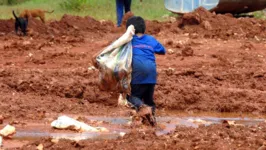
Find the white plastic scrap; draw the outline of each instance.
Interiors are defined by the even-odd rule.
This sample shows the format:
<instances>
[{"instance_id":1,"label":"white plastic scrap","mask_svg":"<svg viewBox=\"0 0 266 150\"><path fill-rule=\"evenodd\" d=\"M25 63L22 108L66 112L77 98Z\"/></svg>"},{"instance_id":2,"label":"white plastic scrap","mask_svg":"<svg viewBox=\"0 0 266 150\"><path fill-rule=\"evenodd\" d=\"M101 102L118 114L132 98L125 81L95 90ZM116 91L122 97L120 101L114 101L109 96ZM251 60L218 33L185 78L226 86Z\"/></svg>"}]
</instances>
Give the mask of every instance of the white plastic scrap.
<instances>
[{"instance_id":1,"label":"white plastic scrap","mask_svg":"<svg viewBox=\"0 0 266 150\"><path fill-rule=\"evenodd\" d=\"M199 124L203 124L208 125L212 124L212 122L206 121L198 118L196 119L188 119L188 121L194 123Z\"/></svg>"},{"instance_id":2,"label":"white plastic scrap","mask_svg":"<svg viewBox=\"0 0 266 150\"><path fill-rule=\"evenodd\" d=\"M119 136L124 137L126 133L125 132L121 132L120 131Z\"/></svg>"},{"instance_id":3,"label":"white plastic scrap","mask_svg":"<svg viewBox=\"0 0 266 150\"><path fill-rule=\"evenodd\" d=\"M0 136L0 147L2 147L2 140L3 140L2 136Z\"/></svg>"},{"instance_id":4,"label":"white plastic scrap","mask_svg":"<svg viewBox=\"0 0 266 150\"><path fill-rule=\"evenodd\" d=\"M6 125L1 131L0 129L0 136L7 137L11 136L16 133L16 131L15 127L10 125Z\"/></svg>"},{"instance_id":5,"label":"white plastic scrap","mask_svg":"<svg viewBox=\"0 0 266 150\"><path fill-rule=\"evenodd\" d=\"M118 100L118 105L121 106L127 106L128 105L127 100L122 96L124 95L120 94Z\"/></svg>"},{"instance_id":6,"label":"white plastic scrap","mask_svg":"<svg viewBox=\"0 0 266 150\"><path fill-rule=\"evenodd\" d=\"M93 66L89 67L88 66L88 70L93 70L97 69Z\"/></svg>"},{"instance_id":7,"label":"white plastic scrap","mask_svg":"<svg viewBox=\"0 0 266 150\"><path fill-rule=\"evenodd\" d=\"M53 128L62 129L71 129L82 132L88 131L95 132L108 132L108 129L107 129L103 127L93 127L86 124L82 122L80 122L74 119L67 116L61 116L59 117L58 118L58 119L52 122L51 125Z\"/></svg>"}]
</instances>

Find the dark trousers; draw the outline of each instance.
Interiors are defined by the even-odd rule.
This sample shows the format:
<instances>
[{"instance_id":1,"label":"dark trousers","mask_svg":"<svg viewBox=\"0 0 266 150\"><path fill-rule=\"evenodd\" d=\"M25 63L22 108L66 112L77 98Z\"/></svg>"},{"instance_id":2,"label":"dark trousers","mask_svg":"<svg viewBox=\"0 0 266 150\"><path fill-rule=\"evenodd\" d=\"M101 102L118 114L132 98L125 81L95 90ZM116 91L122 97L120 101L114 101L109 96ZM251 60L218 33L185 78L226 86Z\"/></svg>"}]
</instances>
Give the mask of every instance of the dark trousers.
<instances>
[{"instance_id":1,"label":"dark trousers","mask_svg":"<svg viewBox=\"0 0 266 150\"><path fill-rule=\"evenodd\" d=\"M127 96L127 100L138 110L141 105L145 104L151 107L152 107L153 113L155 112L155 108L156 108L153 97L154 93L155 84L131 84L131 96Z\"/></svg>"},{"instance_id":2,"label":"dark trousers","mask_svg":"<svg viewBox=\"0 0 266 150\"><path fill-rule=\"evenodd\" d=\"M121 26L122 21L124 13L124 12L126 13L130 11L131 4L131 0L116 0L116 6L117 22L117 26Z\"/></svg>"}]
</instances>

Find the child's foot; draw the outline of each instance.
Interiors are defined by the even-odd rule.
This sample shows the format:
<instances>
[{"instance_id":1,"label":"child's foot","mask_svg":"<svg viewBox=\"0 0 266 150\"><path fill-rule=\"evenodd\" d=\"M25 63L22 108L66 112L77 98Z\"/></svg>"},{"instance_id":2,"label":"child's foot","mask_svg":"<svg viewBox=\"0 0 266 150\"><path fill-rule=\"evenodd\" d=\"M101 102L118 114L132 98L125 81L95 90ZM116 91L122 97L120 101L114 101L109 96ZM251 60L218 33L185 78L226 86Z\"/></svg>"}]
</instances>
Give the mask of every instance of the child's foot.
<instances>
[{"instance_id":1,"label":"child's foot","mask_svg":"<svg viewBox=\"0 0 266 150\"><path fill-rule=\"evenodd\" d=\"M155 118L152 114L152 107L146 106L147 105L144 105L140 106L138 113L138 114L142 119L142 123L146 125L156 126L156 122Z\"/></svg>"}]
</instances>

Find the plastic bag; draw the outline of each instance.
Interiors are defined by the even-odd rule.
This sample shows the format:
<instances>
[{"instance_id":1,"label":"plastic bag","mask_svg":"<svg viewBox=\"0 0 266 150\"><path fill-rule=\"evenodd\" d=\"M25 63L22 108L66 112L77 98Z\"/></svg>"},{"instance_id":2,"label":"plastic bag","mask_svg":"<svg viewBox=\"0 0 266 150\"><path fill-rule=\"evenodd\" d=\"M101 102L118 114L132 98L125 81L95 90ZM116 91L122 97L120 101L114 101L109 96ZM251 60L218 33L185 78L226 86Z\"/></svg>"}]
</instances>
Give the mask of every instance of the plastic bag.
<instances>
[{"instance_id":1,"label":"plastic bag","mask_svg":"<svg viewBox=\"0 0 266 150\"><path fill-rule=\"evenodd\" d=\"M8 124L9 125L7 125L1 130L0 131L0 136L6 137L10 137L16 133L16 128L15 127Z\"/></svg>"},{"instance_id":2,"label":"plastic bag","mask_svg":"<svg viewBox=\"0 0 266 150\"><path fill-rule=\"evenodd\" d=\"M51 125L53 128L62 129L70 129L82 132L86 131L97 132L108 132L108 129L107 129L103 127L93 127L86 124L82 122L80 122L67 116L61 116L56 120L54 120L51 124Z\"/></svg>"},{"instance_id":3,"label":"plastic bag","mask_svg":"<svg viewBox=\"0 0 266 150\"><path fill-rule=\"evenodd\" d=\"M119 39L114 42L109 46L102 51L98 56L97 54L96 60L95 67L99 69L99 77L100 83L99 85L101 90L110 91L117 91L125 93L128 93L130 90L131 75L132 67L131 68L132 60L132 46L131 41L133 36L135 32L134 26L132 25L130 26L129 26L125 34L122 35Z\"/></svg>"}]
</instances>

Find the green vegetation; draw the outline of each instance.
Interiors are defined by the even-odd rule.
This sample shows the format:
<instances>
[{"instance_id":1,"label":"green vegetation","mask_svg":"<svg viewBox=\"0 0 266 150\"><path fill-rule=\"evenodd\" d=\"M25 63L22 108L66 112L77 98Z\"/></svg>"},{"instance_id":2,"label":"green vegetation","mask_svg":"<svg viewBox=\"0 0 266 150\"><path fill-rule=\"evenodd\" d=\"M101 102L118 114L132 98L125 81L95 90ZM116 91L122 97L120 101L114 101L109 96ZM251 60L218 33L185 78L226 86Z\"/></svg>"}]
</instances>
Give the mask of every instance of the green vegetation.
<instances>
[{"instance_id":1,"label":"green vegetation","mask_svg":"<svg viewBox=\"0 0 266 150\"><path fill-rule=\"evenodd\" d=\"M264 11L256 11L258 12L254 12L253 14L255 18L264 19L265 21L266 17L266 12Z\"/></svg>"},{"instance_id":2,"label":"green vegetation","mask_svg":"<svg viewBox=\"0 0 266 150\"><path fill-rule=\"evenodd\" d=\"M25 2L26 1L28 0L1 0L0 3L0 5L13 5Z\"/></svg>"},{"instance_id":3,"label":"green vegetation","mask_svg":"<svg viewBox=\"0 0 266 150\"><path fill-rule=\"evenodd\" d=\"M109 20L116 21L116 15L115 0L0 0L0 19L6 19L13 18L11 11L15 10L17 14L18 14L25 9L42 9L50 11L55 10L53 14L46 14L46 19L54 19L59 20L64 14L68 14L82 16L91 16L99 20ZM149 20L163 20L169 16L177 16L166 10L164 6L164 0L144 0L141 2L138 0L132 0L132 10L135 15L141 16ZM256 18L266 19L265 12L261 11L258 11L253 13Z\"/></svg>"},{"instance_id":4,"label":"green vegetation","mask_svg":"<svg viewBox=\"0 0 266 150\"><path fill-rule=\"evenodd\" d=\"M89 5L88 0L64 0L66 1L62 1L60 4L60 7L65 10L67 11L69 10L81 12L79 11L86 11Z\"/></svg>"},{"instance_id":5,"label":"green vegetation","mask_svg":"<svg viewBox=\"0 0 266 150\"><path fill-rule=\"evenodd\" d=\"M18 14L25 9L33 9L56 10L51 14L46 14L46 19L59 19L65 14L77 15L81 16L85 16L89 15L99 20L109 20L116 21L116 15L115 0L26 0L25 2L17 4L13 2L13 5L0 5L0 19L6 19L13 18L11 11L15 10L17 14ZM132 11L135 15L139 15L149 20L162 20L165 18L162 16L170 16L171 13L165 9L163 0L143 0L142 4L139 0L138 0L132 0ZM22 1L24 0L17 0ZM13 0L11 1L17 1Z\"/></svg>"}]
</instances>

